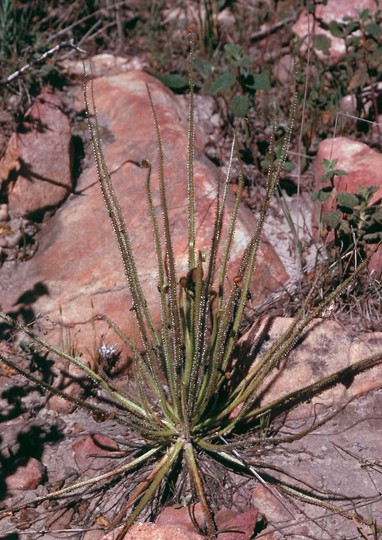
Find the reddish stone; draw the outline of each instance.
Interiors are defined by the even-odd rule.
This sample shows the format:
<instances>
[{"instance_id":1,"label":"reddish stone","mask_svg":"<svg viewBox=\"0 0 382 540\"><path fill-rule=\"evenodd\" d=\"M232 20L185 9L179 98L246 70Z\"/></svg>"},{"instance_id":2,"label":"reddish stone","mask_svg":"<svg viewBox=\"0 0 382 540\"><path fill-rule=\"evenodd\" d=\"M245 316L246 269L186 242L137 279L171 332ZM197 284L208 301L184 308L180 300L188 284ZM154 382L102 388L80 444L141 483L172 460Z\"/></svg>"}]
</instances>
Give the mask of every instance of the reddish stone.
<instances>
[{"instance_id":1,"label":"reddish stone","mask_svg":"<svg viewBox=\"0 0 382 540\"><path fill-rule=\"evenodd\" d=\"M61 511L57 513L52 524L52 517L49 513L46 517L45 521L50 531L57 531L58 535L63 529L70 529L75 517L75 509L68 507L65 511Z\"/></svg>"},{"instance_id":2,"label":"reddish stone","mask_svg":"<svg viewBox=\"0 0 382 540\"><path fill-rule=\"evenodd\" d=\"M105 464L105 458L112 455L113 451L118 450L118 446L117 443L107 436L100 434L95 434L81 437L74 442L72 446L75 461L80 470L96 469L99 470L103 468Z\"/></svg>"},{"instance_id":3,"label":"reddish stone","mask_svg":"<svg viewBox=\"0 0 382 540\"><path fill-rule=\"evenodd\" d=\"M69 362L61 362L57 365L61 366L59 376L55 382L54 386L74 398L83 398L85 391L85 386L88 381L87 377L82 369L74 364L67 365ZM46 404L47 408L63 414L67 414L71 413L76 409L77 405L63 397L53 394L51 394L48 399ZM83 360L83 361L89 368L89 363Z\"/></svg>"},{"instance_id":4,"label":"reddish stone","mask_svg":"<svg viewBox=\"0 0 382 540\"><path fill-rule=\"evenodd\" d=\"M124 536L124 540L201 540L202 536L194 532L189 531L179 526L161 526L156 524L146 523L145 524L137 523L131 527L128 533ZM101 540L114 540L122 527L121 527L105 535Z\"/></svg>"},{"instance_id":5,"label":"reddish stone","mask_svg":"<svg viewBox=\"0 0 382 540\"><path fill-rule=\"evenodd\" d=\"M18 132L11 137L6 153L0 165L0 179L10 183L9 202L10 212L13 217L34 215L50 209L54 209L66 199L71 192L72 188L70 147L71 143L71 132L68 118L62 110L62 103L59 97L53 93L43 92L36 100L27 113Z\"/></svg>"},{"instance_id":6,"label":"reddish stone","mask_svg":"<svg viewBox=\"0 0 382 540\"><path fill-rule=\"evenodd\" d=\"M350 17L358 18L358 12L368 8L372 14L377 8L375 0L329 0L323 4L317 5L315 9L316 18L316 23L312 15L308 15L307 11L303 10L297 21L293 26L293 30L298 37L302 39L307 38L314 28L314 36L324 35L331 41L329 57L320 50L316 49L316 53L323 59L328 60L333 63L337 62L340 58L346 54L345 42L342 38L334 37L331 33L320 26L317 21L322 21L326 26L332 21L341 22L345 16ZM304 48L308 47L305 43Z\"/></svg>"},{"instance_id":7,"label":"reddish stone","mask_svg":"<svg viewBox=\"0 0 382 540\"><path fill-rule=\"evenodd\" d=\"M17 466L16 471L12 474L6 477L5 480L6 486L8 490L32 490L37 488L43 477L45 469L41 462L31 456L26 464Z\"/></svg>"},{"instance_id":8,"label":"reddish stone","mask_svg":"<svg viewBox=\"0 0 382 540\"><path fill-rule=\"evenodd\" d=\"M265 514L268 523L272 525L261 532L261 538L268 540L275 540L280 537L272 531L274 523L275 525L281 528L284 526L289 524L291 520L291 516L285 507L281 504L279 496L272 486L269 490L263 485L259 484L253 492L252 497L253 504L257 506L264 516Z\"/></svg>"},{"instance_id":9,"label":"reddish stone","mask_svg":"<svg viewBox=\"0 0 382 540\"><path fill-rule=\"evenodd\" d=\"M36 283L43 283L49 293L34 299L28 309L48 315L57 320L61 309L63 322L69 326L77 326L71 337L71 345L92 358L94 354L94 344L103 339L109 343L118 342L117 338L105 325L79 324L90 320L94 314L105 314L118 323L126 334L132 336L133 317L122 264L118 249L96 180L97 176L94 165L84 171L78 183L77 191L47 225L38 251L32 260L25 262L1 287L3 310L16 312L25 309L17 300L21 291L33 290ZM130 72L114 76L95 79L94 89L106 158L130 232L144 291L156 322L160 321L156 263L152 237L152 227L147 208L145 184L146 171L127 161L149 158L154 166L152 189L156 207L158 205L157 144L145 84L150 85L162 133L168 201L178 277L185 273L187 254L186 158L187 144L187 114L181 102L157 80L142 72ZM203 250L211 241L215 209L217 168L196 149L195 174L198 215L196 228L197 234L197 250ZM251 289L254 304L287 281L287 274L272 246L263 239ZM237 273L240 258L256 225L256 219L250 210L244 207L240 209L232 256L230 281ZM228 224L233 202L230 194L225 228ZM47 338L55 339L51 331Z\"/></svg>"},{"instance_id":10,"label":"reddish stone","mask_svg":"<svg viewBox=\"0 0 382 540\"><path fill-rule=\"evenodd\" d=\"M258 517L258 513L257 509L253 508L244 512L239 512L226 509L220 510L215 517L217 526L219 530L230 529L230 531L219 533L219 537L223 540L249 540L252 536ZM163 510L156 521L156 525L177 526L190 531L195 531L195 527L190 518L190 509L187 507L177 509L169 507ZM201 528L205 527L205 517L200 503L197 503L193 509L194 515L197 522Z\"/></svg>"},{"instance_id":11,"label":"reddish stone","mask_svg":"<svg viewBox=\"0 0 382 540\"><path fill-rule=\"evenodd\" d=\"M161 513L156 520L156 524L160 525L173 526L179 526L183 528L191 531L195 531L195 527L190 517L190 508L186 507L179 508L167 507ZM201 528L205 528L206 524L205 516L200 503L198 503L193 506L192 511L197 523L198 523Z\"/></svg>"},{"instance_id":12,"label":"reddish stone","mask_svg":"<svg viewBox=\"0 0 382 540\"><path fill-rule=\"evenodd\" d=\"M373 149L361 142L352 140L345 137L338 137L324 140L320 143L315 163L315 185L316 189L325 185L319 181L321 175L325 172L322 163L324 159L337 160L336 168L347 171L347 176L336 176L334 181L336 192L357 192L361 186L368 187L374 185L378 187L378 191L373 195L371 203L374 203L382 198L382 179L379 171L382 167L382 154Z\"/></svg>"},{"instance_id":13,"label":"reddish stone","mask_svg":"<svg viewBox=\"0 0 382 540\"><path fill-rule=\"evenodd\" d=\"M382 201L382 179L380 173L382 166L382 154L372 149L365 144L361 142L351 140L345 137L339 137L325 140L320 143L315 163L315 189L319 189L329 184L327 183L321 183L320 178L324 172L323 164L323 159L337 160L336 169L342 169L348 173L344 176L336 176L334 179L334 186L333 197L322 203L322 210L327 211L333 209L333 200L336 194L342 192L358 192L361 186L365 187L376 186L378 189L372 197L370 204L375 204ZM373 258L370 269L382 269L382 247ZM320 211L321 205L317 203L313 215L313 227L318 238L318 216Z\"/></svg>"},{"instance_id":14,"label":"reddish stone","mask_svg":"<svg viewBox=\"0 0 382 540\"><path fill-rule=\"evenodd\" d=\"M107 75L113 75L134 70L134 71L148 69L150 66L142 59L138 57L117 56L110 53L101 53L92 57L92 75L97 77ZM84 72L83 61L75 58L67 58L60 63L61 67L72 77L75 75L81 77L83 77Z\"/></svg>"},{"instance_id":15,"label":"reddish stone","mask_svg":"<svg viewBox=\"0 0 382 540\"><path fill-rule=\"evenodd\" d=\"M236 512L230 518L219 523L219 530L227 529L227 532L220 532L218 538L222 540L250 540L253 536L258 518L258 511L256 508L252 508L244 512Z\"/></svg>"},{"instance_id":16,"label":"reddish stone","mask_svg":"<svg viewBox=\"0 0 382 540\"><path fill-rule=\"evenodd\" d=\"M259 390L262 404L269 403L288 394L313 383L374 354L380 353L382 349L382 332L367 333L354 336L351 330L347 331L342 325L335 321L316 319L304 334L301 344L290 352L288 356L281 360L279 366L270 373L263 385ZM382 364L356 376L350 385L338 384L313 399L307 404L299 405L299 416L304 417L313 417L318 403L329 403L340 404L351 398L382 387ZM267 349L286 331L294 319L289 318L276 318L267 330L267 339L263 346ZM246 353L262 334L264 326L256 324L239 340L238 357L244 357Z\"/></svg>"}]
</instances>

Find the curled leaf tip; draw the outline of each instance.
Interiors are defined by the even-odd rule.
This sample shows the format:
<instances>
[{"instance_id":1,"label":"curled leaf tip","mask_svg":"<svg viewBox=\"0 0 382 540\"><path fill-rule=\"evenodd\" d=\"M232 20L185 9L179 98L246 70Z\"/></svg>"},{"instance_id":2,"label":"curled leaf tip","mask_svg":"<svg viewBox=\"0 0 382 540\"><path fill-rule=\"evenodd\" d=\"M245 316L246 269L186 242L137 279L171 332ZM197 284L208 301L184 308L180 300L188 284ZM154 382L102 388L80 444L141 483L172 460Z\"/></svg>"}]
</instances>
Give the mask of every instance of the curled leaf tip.
<instances>
[{"instance_id":1,"label":"curled leaf tip","mask_svg":"<svg viewBox=\"0 0 382 540\"><path fill-rule=\"evenodd\" d=\"M194 40L195 32L195 25L191 24L188 24L186 28L187 32L189 34L189 38L192 42Z\"/></svg>"},{"instance_id":2,"label":"curled leaf tip","mask_svg":"<svg viewBox=\"0 0 382 540\"><path fill-rule=\"evenodd\" d=\"M243 277L239 275L237 276L233 279L233 281L235 284L236 285L241 289L243 285Z\"/></svg>"},{"instance_id":3,"label":"curled leaf tip","mask_svg":"<svg viewBox=\"0 0 382 540\"><path fill-rule=\"evenodd\" d=\"M207 254L205 250L201 251L199 251L199 255L201 262L206 262L207 258Z\"/></svg>"},{"instance_id":4,"label":"curled leaf tip","mask_svg":"<svg viewBox=\"0 0 382 540\"><path fill-rule=\"evenodd\" d=\"M151 160L145 159L143 159L140 164L142 168L144 168L148 169L152 167L152 165L150 161Z\"/></svg>"}]
</instances>

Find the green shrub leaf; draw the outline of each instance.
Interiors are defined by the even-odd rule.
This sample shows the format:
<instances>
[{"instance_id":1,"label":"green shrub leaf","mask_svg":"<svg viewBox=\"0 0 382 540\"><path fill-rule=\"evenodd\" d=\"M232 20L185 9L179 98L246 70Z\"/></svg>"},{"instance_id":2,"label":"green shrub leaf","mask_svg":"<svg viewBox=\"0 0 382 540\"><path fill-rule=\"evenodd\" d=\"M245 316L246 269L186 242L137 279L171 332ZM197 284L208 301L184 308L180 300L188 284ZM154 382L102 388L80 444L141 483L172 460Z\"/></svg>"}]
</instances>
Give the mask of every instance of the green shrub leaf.
<instances>
[{"instance_id":1,"label":"green shrub leaf","mask_svg":"<svg viewBox=\"0 0 382 540\"><path fill-rule=\"evenodd\" d=\"M330 38L325 35L321 34L314 36L314 47L318 50L322 51L325 55L329 55L330 50L331 42Z\"/></svg>"},{"instance_id":2,"label":"green shrub leaf","mask_svg":"<svg viewBox=\"0 0 382 540\"><path fill-rule=\"evenodd\" d=\"M341 222L341 213L337 210L333 211L324 212L323 217L323 222L331 229L336 229L339 225Z\"/></svg>"},{"instance_id":3,"label":"green shrub leaf","mask_svg":"<svg viewBox=\"0 0 382 540\"><path fill-rule=\"evenodd\" d=\"M365 26L365 31L372 36L378 38L382 35L382 30L379 25L375 22L371 22Z\"/></svg>"},{"instance_id":4,"label":"green shrub leaf","mask_svg":"<svg viewBox=\"0 0 382 540\"><path fill-rule=\"evenodd\" d=\"M271 89L271 85L270 84L268 75L265 71L260 74L255 74L254 77L254 84L256 89L259 90L266 90L266 91Z\"/></svg>"},{"instance_id":5,"label":"green shrub leaf","mask_svg":"<svg viewBox=\"0 0 382 540\"><path fill-rule=\"evenodd\" d=\"M359 13L359 17L360 21L364 22L368 18L370 17L370 9L366 8Z\"/></svg>"},{"instance_id":6,"label":"green shrub leaf","mask_svg":"<svg viewBox=\"0 0 382 540\"><path fill-rule=\"evenodd\" d=\"M351 193L342 192L337 194L336 198L339 205L342 206L349 208L353 208L355 206L359 203L358 197Z\"/></svg>"},{"instance_id":7,"label":"green shrub leaf","mask_svg":"<svg viewBox=\"0 0 382 540\"><path fill-rule=\"evenodd\" d=\"M208 92L212 95L216 95L221 92L228 90L233 87L236 82L236 77L229 73L224 73L208 86Z\"/></svg>"},{"instance_id":8,"label":"green shrub leaf","mask_svg":"<svg viewBox=\"0 0 382 540\"><path fill-rule=\"evenodd\" d=\"M323 202L327 200L331 197L331 195L332 187L324 189L319 189L314 191L311 196L312 201L316 201Z\"/></svg>"},{"instance_id":9,"label":"green shrub leaf","mask_svg":"<svg viewBox=\"0 0 382 540\"><path fill-rule=\"evenodd\" d=\"M343 38L345 36L344 32L339 23L333 20L329 24L329 30L331 34L335 37Z\"/></svg>"},{"instance_id":10,"label":"green shrub leaf","mask_svg":"<svg viewBox=\"0 0 382 540\"><path fill-rule=\"evenodd\" d=\"M236 45L229 43L230 44L226 44L224 47L225 52L234 60L239 60L242 55L242 51L240 47Z\"/></svg>"},{"instance_id":11,"label":"green shrub leaf","mask_svg":"<svg viewBox=\"0 0 382 540\"><path fill-rule=\"evenodd\" d=\"M249 96L245 95L243 96L234 96L231 102L231 104L232 110L235 116L242 118L246 117L247 114L250 106L250 101Z\"/></svg>"},{"instance_id":12,"label":"green shrub leaf","mask_svg":"<svg viewBox=\"0 0 382 540\"><path fill-rule=\"evenodd\" d=\"M163 74L154 72L150 74L159 80L166 86L172 90L182 91L188 89L189 85L188 79L178 74Z\"/></svg>"},{"instance_id":13,"label":"green shrub leaf","mask_svg":"<svg viewBox=\"0 0 382 540\"><path fill-rule=\"evenodd\" d=\"M207 78L211 75L212 71L213 64L210 62L204 59L195 56L194 63L195 68L202 77L206 79Z\"/></svg>"}]
</instances>

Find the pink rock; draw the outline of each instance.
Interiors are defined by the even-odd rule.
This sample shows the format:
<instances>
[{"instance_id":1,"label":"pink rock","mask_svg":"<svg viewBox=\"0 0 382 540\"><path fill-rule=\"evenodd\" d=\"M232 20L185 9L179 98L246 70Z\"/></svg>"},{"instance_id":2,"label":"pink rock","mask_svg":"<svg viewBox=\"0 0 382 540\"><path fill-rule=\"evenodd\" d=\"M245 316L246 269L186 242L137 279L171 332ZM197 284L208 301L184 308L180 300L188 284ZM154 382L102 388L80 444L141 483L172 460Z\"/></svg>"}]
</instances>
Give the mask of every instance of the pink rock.
<instances>
[{"instance_id":1,"label":"pink rock","mask_svg":"<svg viewBox=\"0 0 382 540\"><path fill-rule=\"evenodd\" d=\"M371 13L375 12L377 8L376 4L374 0L328 0L326 5L321 4L317 6L315 11L317 21L322 20L326 25L333 21L341 22L345 16L358 17L357 10L361 11L365 9L369 9ZM323 29L318 23L314 21L313 16L308 14L305 9L293 26L293 30L298 37L305 38L314 31L314 36L325 35L331 42L329 58L331 63L337 62L346 52L345 43L343 39L338 37L334 37L329 31ZM317 54L323 59L328 59L328 57L322 53L322 51L316 50Z\"/></svg>"},{"instance_id":2,"label":"pink rock","mask_svg":"<svg viewBox=\"0 0 382 540\"><path fill-rule=\"evenodd\" d=\"M81 368L68 362L59 362L60 372L59 376L55 381L54 386L74 398L84 398L86 384L88 383L88 379ZM70 414L76 409L77 405L61 396L51 394L48 399L46 405L47 408L63 414ZM83 361L89 368L89 362Z\"/></svg>"},{"instance_id":3,"label":"pink rock","mask_svg":"<svg viewBox=\"0 0 382 540\"><path fill-rule=\"evenodd\" d=\"M321 188L328 184L319 182L321 175L325 172L322 164L323 159L338 160L335 168L347 171L347 176L336 176L334 180L335 189L333 192L333 197L340 192L358 192L361 186L368 187L375 185L378 189L373 196L371 200L371 204L375 204L382 201L382 179L380 173L382 166L382 154L372 149L362 142L354 141L345 137L339 137L331 139L326 139L320 143L315 163L315 189ZM375 268L377 270L382 268L382 247L373 258L370 269ZM316 203L315 210L313 214L313 227L318 238L318 216L321 208L321 204ZM333 199L331 198L322 204L323 211L328 211L332 209Z\"/></svg>"},{"instance_id":4,"label":"pink rock","mask_svg":"<svg viewBox=\"0 0 382 540\"><path fill-rule=\"evenodd\" d=\"M270 373L260 389L261 404L269 403L298 389L302 388L372 355L378 353L382 350L382 332L367 333L356 336L334 320L328 320L316 319L304 336L302 342ZM382 364L356 376L353 381L346 381L346 385L338 384L311 400L309 404L299 405L299 416L304 417L314 416L318 403L329 403L340 404L351 398L382 387ZM288 328L292 321L292 318L275 318L267 332L269 339L266 343L266 348L270 347ZM267 321L263 321L262 325L255 324L242 338L239 342L239 358L241 349L243 355L249 350L263 330Z\"/></svg>"},{"instance_id":5,"label":"pink rock","mask_svg":"<svg viewBox=\"0 0 382 540\"><path fill-rule=\"evenodd\" d=\"M260 483L253 492L252 499L253 504L257 506L262 513L262 514L266 516L268 523L273 524L277 524L276 526L281 527L290 523L291 517L286 508L282 505L280 501L272 492L262 485ZM277 533L271 532L268 528L261 532L261 538L265 540L275 540L281 537Z\"/></svg>"},{"instance_id":6,"label":"pink rock","mask_svg":"<svg viewBox=\"0 0 382 540\"><path fill-rule=\"evenodd\" d=\"M24 308L17 301L21 291L33 290L36 283L43 283L49 293L35 299L29 307L34 313L40 312L56 321L61 308L63 323L70 327L77 325L71 336L73 346L94 358L94 347L102 338L111 344L119 341L106 324L82 324L98 313L105 314L118 323L127 335L132 335L133 317L129 309L131 305L118 249L96 180L95 166L84 171L78 183L77 192L81 195L73 195L46 226L38 251L32 260L25 262L18 272L10 276L5 289L1 290L3 310L16 311ZM157 169L157 144L145 84L150 85L162 133L170 215L178 277L184 275L187 256L186 241L187 235L186 182L187 116L184 106L157 80L142 72L130 72L114 76L95 79L94 88L106 158L129 228L143 287L155 321L160 320L156 265L152 236L152 228L147 208L145 186L146 171L129 162L149 158L154 164L153 191L156 206L158 202ZM196 149L195 175L198 213L196 249L203 249L211 240L215 207L217 169ZM254 304L286 281L287 275L284 268L272 246L264 239L262 243L251 289ZM242 207L240 213L232 256L230 280L236 275L240 258L256 224L255 217L249 209ZM54 332L50 332L47 337L54 339ZM232 196L227 207L232 208Z\"/></svg>"},{"instance_id":7,"label":"pink rock","mask_svg":"<svg viewBox=\"0 0 382 540\"><path fill-rule=\"evenodd\" d=\"M45 471L45 469L41 462L31 456L25 465L21 465L17 466L16 471L11 475L6 477L5 482L8 490L32 490L37 488L41 481Z\"/></svg>"},{"instance_id":8,"label":"pink rock","mask_svg":"<svg viewBox=\"0 0 382 540\"><path fill-rule=\"evenodd\" d=\"M195 532L195 528L193 523L190 517L190 509L187 507L178 508L168 507L161 512L156 521L156 525L178 526L191 531ZM204 514L200 502L194 505L192 510L196 521L202 529L206 526L205 514Z\"/></svg>"},{"instance_id":9,"label":"pink rock","mask_svg":"<svg viewBox=\"0 0 382 540\"><path fill-rule=\"evenodd\" d=\"M324 140L320 143L315 163L315 187L318 188L326 185L319 182L320 176L325 172L322 163L323 159L337 160L336 168L345 170L348 175L335 177L335 186L337 192L357 192L361 186L368 187L374 185L378 186L378 191L374 195L371 202L374 203L382 198L382 180L379 172L382 165L382 154L373 149L361 142L352 140L345 137L338 137Z\"/></svg>"},{"instance_id":10,"label":"pink rock","mask_svg":"<svg viewBox=\"0 0 382 540\"><path fill-rule=\"evenodd\" d=\"M256 508L252 508L242 513L237 512L228 519L227 520L223 520L221 524L219 522L219 530L228 529L231 531L219 533L218 538L222 540L250 540L253 536L258 518L258 511Z\"/></svg>"},{"instance_id":11,"label":"pink rock","mask_svg":"<svg viewBox=\"0 0 382 540\"><path fill-rule=\"evenodd\" d=\"M118 446L117 443L107 436L98 433L91 435L81 437L74 442L72 446L75 461L80 470L86 469L99 470L105 467L105 458L112 455L113 451L118 450Z\"/></svg>"},{"instance_id":12,"label":"pink rock","mask_svg":"<svg viewBox=\"0 0 382 540\"><path fill-rule=\"evenodd\" d=\"M258 518L258 511L254 507L244 512L239 512L227 509L220 510L215 516L216 524L219 530L230 529L230 532L220 532L218 537L224 540L249 540L253 534L254 529ZM178 509L168 507L163 510L156 521L156 525L177 526L195 532L195 528L190 518L190 513L189 508L185 507ZM197 522L202 528L205 527L205 517L199 502L194 507L194 515Z\"/></svg>"},{"instance_id":13,"label":"pink rock","mask_svg":"<svg viewBox=\"0 0 382 540\"><path fill-rule=\"evenodd\" d=\"M61 511L57 513L56 517L52 524L52 517L49 513L46 517L46 522L49 527L50 532L57 531L58 535L64 529L70 529L73 522L75 518L75 509L68 507L65 511L61 510Z\"/></svg>"},{"instance_id":14,"label":"pink rock","mask_svg":"<svg viewBox=\"0 0 382 540\"><path fill-rule=\"evenodd\" d=\"M124 540L201 540L202 536L194 532L189 531L179 526L163 526L150 523L140 524L142 523L137 523L132 526L129 532L125 535ZM121 527L105 535L101 540L114 540L117 533L123 528Z\"/></svg>"},{"instance_id":15,"label":"pink rock","mask_svg":"<svg viewBox=\"0 0 382 540\"><path fill-rule=\"evenodd\" d=\"M9 205L11 214L15 217L35 215L56 207L68 197L72 190L71 167L71 132L68 118L62 110L62 103L59 97L53 93L43 92L36 100L27 113L18 132L11 137L6 153L0 164L0 180L10 182Z\"/></svg>"},{"instance_id":16,"label":"pink rock","mask_svg":"<svg viewBox=\"0 0 382 540\"><path fill-rule=\"evenodd\" d=\"M148 69L149 65L145 61L138 57L117 56L113 54L104 52L96 55L92 57L92 75L97 77L107 75L113 75L133 70L139 70ZM68 58L59 63L70 76L76 75L77 76L83 77L84 71L82 60Z\"/></svg>"}]
</instances>

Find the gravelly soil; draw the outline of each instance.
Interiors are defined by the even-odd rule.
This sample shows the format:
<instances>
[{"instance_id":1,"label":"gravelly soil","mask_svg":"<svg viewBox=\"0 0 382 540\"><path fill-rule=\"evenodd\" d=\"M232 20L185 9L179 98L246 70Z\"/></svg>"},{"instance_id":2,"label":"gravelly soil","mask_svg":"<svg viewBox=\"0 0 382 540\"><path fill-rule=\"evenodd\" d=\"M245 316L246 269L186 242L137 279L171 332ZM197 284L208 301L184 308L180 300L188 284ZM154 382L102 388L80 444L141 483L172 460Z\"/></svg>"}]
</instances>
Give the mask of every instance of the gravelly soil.
<instances>
[{"instance_id":1,"label":"gravelly soil","mask_svg":"<svg viewBox=\"0 0 382 540\"><path fill-rule=\"evenodd\" d=\"M85 411L78 409L73 414L59 414L43 406L47 399L17 376L1 376L2 400L1 445L0 452L4 474L0 489L7 505L22 502L82 478L97 474L116 464L116 459L81 456L81 452L73 453L73 444L87 434L101 433L115 440L122 451L127 441L124 428L110 421L98 423ZM371 514L378 524L382 522L382 505L380 499L382 488L381 436L382 432L382 389L363 396L350 403L331 420L317 431L298 441L269 450L262 455L255 455L256 461L279 467L325 493L330 492L336 494L338 506L352 510L356 506L363 515ZM104 496L86 496L83 502L77 501L67 510L62 503L53 502L23 511L16 516L7 518L0 522L0 539L5 540L35 538L54 539L58 538L83 539L86 531L92 531L87 538L100 538L103 520L110 519L112 506L125 499L125 491L115 486ZM362 537L353 523L330 512L287 499L285 495L277 495L278 499L253 479L240 487L236 500L251 501L266 517L270 525L266 531L277 529L276 538L355 539ZM4 481L7 475L14 471L15 463L32 454L46 466L45 483L34 491L17 491L7 494ZM283 432L294 433L309 426L312 419L302 420L297 408L286 420L282 427ZM266 470L257 465L256 470L267 479ZM333 412L333 405L328 403L328 411Z\"/></svg>"}]
</instances>

